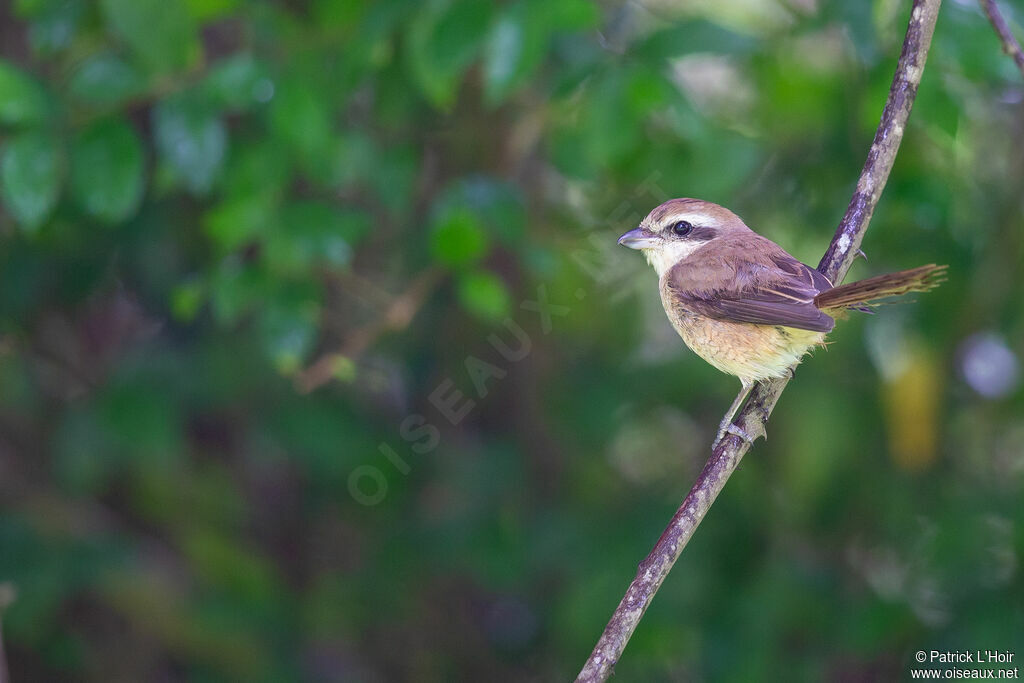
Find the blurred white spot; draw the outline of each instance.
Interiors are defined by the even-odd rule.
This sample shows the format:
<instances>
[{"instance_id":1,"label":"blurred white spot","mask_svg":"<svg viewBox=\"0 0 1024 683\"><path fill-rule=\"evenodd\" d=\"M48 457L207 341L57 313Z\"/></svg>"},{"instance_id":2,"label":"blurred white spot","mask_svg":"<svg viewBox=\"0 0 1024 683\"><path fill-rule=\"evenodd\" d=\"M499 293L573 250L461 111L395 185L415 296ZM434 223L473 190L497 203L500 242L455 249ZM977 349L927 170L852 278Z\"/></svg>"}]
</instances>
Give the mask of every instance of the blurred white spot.
<instances>
[{"instance_id":1,"label":"blurred white spot","mask_svg":"<svg viewBox=\"0 0 1024 683\"><path fill-rule=\"evenodd\" d=\"M726 114L736 115L750 109L756 101L756 94L753 85L745 79L742 72L728 57L702 53L697 53L675 60L672 64L672 77L677 85L695 105L705 113Z\"/></svg>"},{"instance_id":2,"label":"blurred white spot","mask_svg":"<svg viewBox=\"0 0 1024 683\"><path fill-rule=\"evenodd\" d=\"M888 546L867 547L859 541L855 541L847 547L846 555L849 562L878 596L886 600L905 603L923 623L936 628L950 622L952 615L949 605L949 587L942 584L935 571L934 552L937 530L930 520L921 519L922 526L919 534L898 547Z\"/></svg>"},{"instance_id":3,"label":"blurred white spot","mask_svg":"<svg viewBox=\"0 0 1024 683\"><path fill-rule=\"evenodd\" d=\"M1016 389L1019 383L1019 362L1016 356L1000 337L994 334L986 332L973 335L964 342L961 352L961 371L966 382L979 394L988 398L997 398L1008 395Z\"/></svg>"},{"instance_id":4,"label":"blurred white spot","mask_svg":"<svg viewBox=\"0 0 1024 683\"><path fill-rule=\"evenodd\" d=\"M1014 105L1024 101L1024 89L1013 87L1007 87L998 98L1001 103L1009 105Z\"/></svg>"},{"instance_id":5,"label":"blurred white spot","mask_svg":"<svg viewBox=\"0 0 1024 683\"><path fill-rule=\"evenodd\" d=\"M609 461L625 478L637 484L648 485L679 474L679 468L698 457L697 450L704 445L703 437L697 425L689 415L666 407L656 407L623 424L612 440L608 454Z\"/></svg>"},{"instance_id":6,"label":"blurred white spot","mask_svg":"<svg viewBox=\"0 0 1024 683\"><path fill-rule=\"evenodd\" d=\"M984 584L991 587L1003 586L1011 582L1016 573L1018 562L1014 544L1014 523L1009 519L992 514L982 518L983 526L981 531L988 542L986 546L987 560L982 563L980 577Z\"/></svg>"},{"instance_id":7,"label":"blurred white spot","mask_svg":"<svg viewBox=\"0 0 1024 683\"><path fill-rule=\"evenodd\" d=\"M881 376L888 382L896 381L905 373L910 361L910 346L907 341L902 318L898 314L872 317L866 325L865 335L869 356Z\"/></svg>"},{"instance_id":8,"label":"blurred white spot","mask_svg":"<svg viewBox=\"0 0 1024 683\"><path fill-rule=\"evenodd\" d=\"M253 85L253 96L256 101L263 103L270 101L274 95L275 89L273 82L270 79L262 78Z\"/></svg>"},{"instance_id":9,"label":"blurred white spot","mask_svg":"<svg viewBox=\"0 0 1024 683\"><path fill-rule=\"evenodd\" d=\"M1014 420L1002 426L996 436L991 462L1001 484L1012 486L1018 481L1024 482L1024 420Z\"/></svg>"},{"instance_id":10,"label":"blurred white spot","mask_svg":"<svg viewBox=\"0 0 1024 683\"><path fill-rule=\"evenodd\" d=\"M493 29L492 40L493 49L490 54L491 59L487 60L487 76L489 80L503 83L509 81L513 76L520 63L523 44L523 30L519 22L505 18L499 20Z\"/></svg>"}]
</instances>

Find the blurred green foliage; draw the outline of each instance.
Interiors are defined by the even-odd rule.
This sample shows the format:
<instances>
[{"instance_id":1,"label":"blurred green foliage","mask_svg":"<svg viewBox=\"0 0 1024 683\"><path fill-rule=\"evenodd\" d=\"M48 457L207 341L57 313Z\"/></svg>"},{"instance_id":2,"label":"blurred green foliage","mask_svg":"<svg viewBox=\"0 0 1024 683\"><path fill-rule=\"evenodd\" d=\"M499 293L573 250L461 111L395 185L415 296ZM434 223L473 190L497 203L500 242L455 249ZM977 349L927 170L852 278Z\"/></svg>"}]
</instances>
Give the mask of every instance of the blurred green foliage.
<instances>
[{"instance_id":1,"label":"blurred green foliage","mask_svg":"<svg viewBox=\"0 0 1024 683\"><path fill-rule=\"evenodd\" d=\"M19 594L2 619L13 680L566 680L579 668L632 575L698 472L719 417L738 386L688 353L662 316L651 271L614 239L667 196L697 196L727 205L806 262L816 263L845 207L874 131L902 39L909 2L610 2L579 0L376 0L17 0L0 8L0 574ZM916 650L1014 649L1024 643L1024 415L1018 363L1023 351L1024 83L973 2L946 2L904 144L852 278L934 261L950 263L950 282L916 301L845 321L799 372L767 429L677 565L616 669L622 680L892 680L907 677Z\"/></svg>"}]
</instances>

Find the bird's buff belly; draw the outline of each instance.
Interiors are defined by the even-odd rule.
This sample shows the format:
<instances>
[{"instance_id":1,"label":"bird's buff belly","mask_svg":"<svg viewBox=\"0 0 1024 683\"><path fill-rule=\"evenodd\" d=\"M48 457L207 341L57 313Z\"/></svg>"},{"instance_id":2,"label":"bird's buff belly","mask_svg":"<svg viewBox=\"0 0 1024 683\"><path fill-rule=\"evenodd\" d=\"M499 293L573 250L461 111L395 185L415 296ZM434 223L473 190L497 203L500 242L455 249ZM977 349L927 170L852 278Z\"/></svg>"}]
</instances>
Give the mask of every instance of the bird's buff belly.
<instances>
[{"instance_id":1,"label":"bird's buff belly","mask_svg":"<svg viewBox=\"0 0 1024 683\"><path fill-rule=\"evenodd\" d=\"M780 326L759 325L722 321L688 313L683 313L671 322L689 348L706 361L721 371L751 381L788 376L788 370L799 362L806 353L814 347L823 343L825 333Z\"/></svg>"}]
</instances>

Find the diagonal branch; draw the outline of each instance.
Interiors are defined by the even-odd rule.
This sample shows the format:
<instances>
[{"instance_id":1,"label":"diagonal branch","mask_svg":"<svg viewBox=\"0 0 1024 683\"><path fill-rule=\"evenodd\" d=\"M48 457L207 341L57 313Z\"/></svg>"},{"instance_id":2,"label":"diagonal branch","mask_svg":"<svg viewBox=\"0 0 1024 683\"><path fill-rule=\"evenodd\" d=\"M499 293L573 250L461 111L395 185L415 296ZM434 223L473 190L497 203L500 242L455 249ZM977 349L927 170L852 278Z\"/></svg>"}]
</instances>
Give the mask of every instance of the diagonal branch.
<instances>
[{"instance_id":1,"label":"diagonal branch","mask_svg":"<svg viewBox=\"0 0 1024 683\"><path fill-rule=\"evenodd\" d=\"M923 71L940 6L942 0L915 0L896 71L875 137L849 206L818 269L836 284L842 281L857 254L864 234L894 162ZM650 553L639 566L637 573L576 680L587 683L607 680L654 596L699 524L750 446L737 436L729 435L717 445L691 490ZM763 434L763 426L788 382L789 378L758 383L735 422L748 434Z\"/></svg>"},{"instance_id":2,"label":"diagonal branch","mask_svg":"<svg viewBox=\"0 0 1024 683\"><path fill-rule=\"evenodd\" d=\"M1023 75L1024 75L1024 52L1019 44L999 10L994 0L978 0L997 34L1002 44L1004 52L1014 60Z\"/></svg>"},{"instance_id":3,"label":"diagonal branch","mask_svg":"<svg viewBox=\"0 0 1024 683\"><path fill-rule=\"evenodd\" d=\"M339 361L358 357L381 335L390 331L397 331L406 328L442 278L442 271L433 268L426 270L416 277L406 290L382 307L380 315L364 327L354 331L343 347L322 355L296 377L295 382L298 389L303 393L308 393L328 382L335 376L335 369Z\"/></svg>"}]
</instances>

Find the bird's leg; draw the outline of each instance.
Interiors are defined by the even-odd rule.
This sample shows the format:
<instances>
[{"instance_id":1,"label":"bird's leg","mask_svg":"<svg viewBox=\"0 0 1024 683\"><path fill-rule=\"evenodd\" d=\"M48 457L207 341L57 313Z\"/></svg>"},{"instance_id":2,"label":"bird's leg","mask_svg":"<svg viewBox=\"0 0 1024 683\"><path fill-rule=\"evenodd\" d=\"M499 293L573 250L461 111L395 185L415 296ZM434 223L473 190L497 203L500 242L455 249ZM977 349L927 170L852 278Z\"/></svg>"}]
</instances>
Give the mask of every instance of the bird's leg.
<instances>
[{"instance_id":1,"label":"bird's leg","mask_svg":"<svg viewBox=\"0 0 1024 683\"><path fill-rule=\"evenodd\" d=\"M713 444L713 448L717 446L727 433L736 435L750 443L752 443L754 439L741 428L737 425L732 424L732 420L749 395L754 385L751 380L741 379L742 385L742 389L730 407L725 417L720 424L716 439Z\"/></svg>"}]
</instances>

